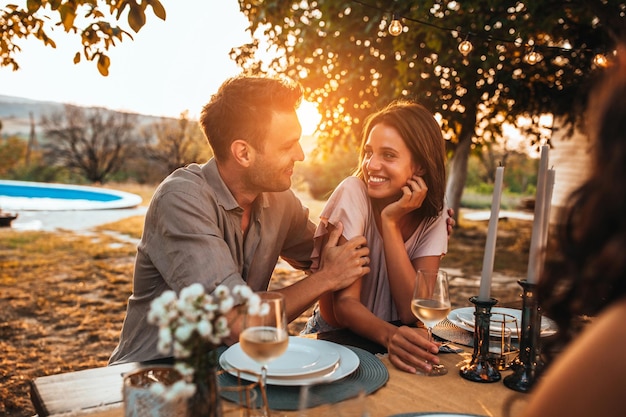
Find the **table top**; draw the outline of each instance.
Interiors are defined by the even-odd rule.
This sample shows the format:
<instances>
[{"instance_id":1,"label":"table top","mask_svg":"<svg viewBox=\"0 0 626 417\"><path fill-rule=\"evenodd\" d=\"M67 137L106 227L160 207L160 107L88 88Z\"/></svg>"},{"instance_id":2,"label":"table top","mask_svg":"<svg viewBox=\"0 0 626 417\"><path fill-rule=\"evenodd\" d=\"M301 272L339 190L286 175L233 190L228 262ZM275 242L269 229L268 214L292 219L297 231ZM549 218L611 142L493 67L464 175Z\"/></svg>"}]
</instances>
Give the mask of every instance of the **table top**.
<instances>
[{"instance_id":1,"label":"table top","mask_svg":"<svg viewBox=\"0 0 626 417\"><path fill-rule=\"evenodd\" d=\"M505 387L502 381L490 383L479 383L466 380L459 375L459 368L470 359L474 348L465 347L462 353L440 353L441 362L449 368L449 374L437 378L410 374L397 370L390 362L383 348L346 331L338 331L320 335L319 338L362 348L376 354L388 370L390 378L383 387L365 398L365 406L371 417L384 417L406 413L429 412L443 412L512 417L526 404L528 395L516 392ZM63 416L122 417L124 413L122 399L122 374L146 365L141 363L130 363L37 378L31 381L31 399L39 416ZM321 405L307 411L306 415L312 417L338 414L343 403ZM302 415L297 411L279 411L277 416L294 417ZM511 372L503 370L502 379Z\"/></svg>"}]
</instances>

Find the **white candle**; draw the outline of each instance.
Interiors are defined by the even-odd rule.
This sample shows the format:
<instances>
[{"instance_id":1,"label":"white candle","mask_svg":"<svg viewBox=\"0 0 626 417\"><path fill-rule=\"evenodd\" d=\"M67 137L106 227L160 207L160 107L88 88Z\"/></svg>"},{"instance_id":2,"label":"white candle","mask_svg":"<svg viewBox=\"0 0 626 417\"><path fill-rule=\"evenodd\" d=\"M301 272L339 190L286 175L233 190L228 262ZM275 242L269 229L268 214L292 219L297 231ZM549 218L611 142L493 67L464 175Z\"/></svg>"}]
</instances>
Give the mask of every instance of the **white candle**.
<instances>
[{"instance_id":1,"label":"white candle","mask_svg":"<svg viewBox=\"0 0 626 417\"><path fill-rule=\"evenodd\" d=\"M549 230L550 215L551 203L555 179L555 170L550 168L547 172L545 194L542 221L542 233L539 250L539 265L537 279L542 275L545 259Z\"/></svg>"},{"instance_id":2,"label":"white candle","mask_svg":"<svg viewBox=\"0 0 626 417\"><path fill-rule=\"evenodd\" d=\"M502 190L503 174L504 167L496 167L496 172L490 217L486 242L478 300L482 301L486 301L490 300L490 294L495 254L495 248Z\"/></svg>"},{"instance_id":3,"label":"white candle","mask_svg":"<svg viewBox=\"0 0 626 417\"><path fill-rule=\"evenodd\" d=\"M539 258L541 247L541 242L544 236L543 228L545 224L543 220L545 205L547 182L547 176L549 157L549 146L543 145L541 148L541 154L538 174L533 223L529 254L527 277L527 282L531 284L536 283L540 272L540 267L541 263Z\"/></svg>"}]
</instances>

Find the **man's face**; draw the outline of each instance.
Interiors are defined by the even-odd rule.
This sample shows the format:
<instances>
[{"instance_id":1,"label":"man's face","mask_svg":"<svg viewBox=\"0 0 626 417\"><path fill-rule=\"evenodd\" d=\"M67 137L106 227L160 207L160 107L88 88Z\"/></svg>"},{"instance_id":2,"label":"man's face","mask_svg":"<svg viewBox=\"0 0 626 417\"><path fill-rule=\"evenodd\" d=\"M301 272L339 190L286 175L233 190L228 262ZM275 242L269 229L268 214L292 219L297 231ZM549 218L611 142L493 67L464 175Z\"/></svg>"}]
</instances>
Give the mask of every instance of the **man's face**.
<instances>
[{"instance_id":1,"label":"man's face","mask_svg":"<svg viewBox=\"0 0 626 417\"><path fill-rule=\"evenodd\" d=\"M248 180L249 185L255 191L273 192L286 191L291 185L291 178L295 161L304 161L304 155L299 141L302 133L301 126L295 111L288 112L275 112L272 117L263 149L256 149L254 161L249 171Z\"/></svg>"}]
</instances>

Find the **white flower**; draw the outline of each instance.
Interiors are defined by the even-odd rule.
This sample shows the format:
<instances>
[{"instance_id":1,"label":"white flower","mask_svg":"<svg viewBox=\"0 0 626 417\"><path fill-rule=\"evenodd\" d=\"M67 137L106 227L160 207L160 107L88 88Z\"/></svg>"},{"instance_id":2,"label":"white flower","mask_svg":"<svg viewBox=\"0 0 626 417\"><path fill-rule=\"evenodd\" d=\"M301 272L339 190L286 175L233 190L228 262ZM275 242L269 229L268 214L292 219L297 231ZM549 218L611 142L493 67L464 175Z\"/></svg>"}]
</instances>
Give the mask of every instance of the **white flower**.
<instances>
[{"instance_id":1,"label":"white flower","mask_svg":"<svg viewBox=\"0 0 626 417\"><path fill-rule=\"evenodd\" d=\"M161 396L165 394L166 389L165 385L161 382L155 382L150 384L149 389L151 393L157 396Z\"/></svg>"},{"instance_id":2,"label":"white flower","mask_svg":"<svg viewBox=\"0 0 626 417\"><path fill-rule=\"evenodd\" d=\"M176 362L174 366L175 369L187 380L191 380L195 371L193 367L188 364L184 362Z\"/></svg>"},{"instance_id":3,"label":"white flower","mask_svg":"<svg viewBox=\"0 0 626 417\"><path fill-rule=\"evenodd\" d=\"M173 352L175 357L178 358L189 358L191 354L191 350L187 348L184 344L176 340L175 340L173 344Z\"/></svg>"},{"instance_id":4,"label":"white flower","mask_svg":"<svg viewBox=\"0 0 626 417\"><path fill-rule=\"evenodd\" d=\"M196 328L198 333L201 337L206 338L213 332L213 325L212 325L210 320L203 320L199 321Z\"/></svg>"},{"instance_id":5,"label":"white flower","mask_svg":"<svg viewBox=\"0 0 626 417\"><path fill-rule=\"evenodd\" d=\"M159 336L157 346L158 351L163 354L170 354L172 347L172 335L170 329L166 327L159 328Z\"/></svg>"},{"instance_id":6,"label":"white flower","mask_svg":"<svg viewBox=\"0 0 626 417\"><path fill-rule=\"evenodd\" d=\"M219 306L219 312L223 314L227 313L233 308L234 304L234 299L231 297L227 297L229 298L222 299Z\"/></svg>"},{"instance_id":7,"label":"white flower","mask_svg":"<svg viewBox=\"0 0 626 417\"><path fill-rule=\"evenodd\" d=\"M246 285L235 286L232 291L225 285L219 285L211 295L205 293L204 287L198 282L180 290L179 296L173 291L165 291L151 303L147 318L149 323L159 327L157 348L160 353L167 355L174 355L176 368L186 381L193 381L194 367L198 356L218 347L230 333L229 323L226 317L237 304L242 304L251 312L261 311L259 296ZM172 398L193 395L196 388L194 384L180 381L168 387L161 384L152 384L151 388Z\"/></svg>"},{"instance_id":8,"label":"white flower","mask_svg":"<svg viewBox=\"0 0 626 417\"><path fill-rule=\"evenodd\" d=\"M251 294L249 298L247 300L247 308L248 314L254 315L258 315L260 311L260 297L256 294Z\"/></svg>"},{"instance_id":9,"label":"white flower","mask_svg":"<svg viewBox=\"0 0 626 417\"><path fill-rule=\"evenodd\" d=\"M201 297L204 293L204 287L198 283L194 283L189 286L182 289L179 297L180 299L191 300L195 298Z\"/></svg>"},{"instance_id":10,"label":"white flower","mask_svg":"<svg viewBox=\"0 0 626 417\"><path fill-rule=\"evenodd\" d=\"M191 397L195 392L196 388L194 384L190 384L183 380L177 381L168 388L162 397L167 401L173 401L177 399L181 398L185 399Z\"/></svg>"},{"instance_id":11,"label":"white flower","mask_svg":"<svg viewBox=\"0 0 626 417\"><path fill-rule=\"evenodd\" d=\"M188 341L195 329L195 327L188 323L184 325L177 328L176 329L174 334L177 341L183 343L187 341Z\"/></svg>"},{"instance_id":12,"label":"white flower","mask_svg":"<svg viewBox=\"0 0 626 417\"><path fill-rule=\"evenodd\" d=\"M270 310L270 307L268 303L262 303L260 307L259 315L263 316L268 314Z\"/></svg>"},{"instance_id":13,"label":"white flower","mask_svg":"<svg viewBox=\"0 0 626 417\"><path fill-rule=\"evenodd\" d=\"M214 291L213 294L217 297L221 299L222 299L229 296L229 289L227 286L223 285L218 285Z\"/></svg>"},{"instance_id":14,"label":"white flower","mask_svg":"<svg viewBox=\"0 0 626 417\"><path fill-rule=\"evenodd\" d=\"M171 290L167 290L163 292L159 298L160 298L162 303L165 304L169 304L174 301L177 297L175 292Z\"/></svg>"},{"instance_id":15,"label":"white flower","mask_svg":"<svg viewBox=\"0 0 626 417\"><path fill-rule=\"evenodd\" d=\"M245 299L248 299L254 294L251 288L245 285L236 285L233 290L233 294L238 295Z\"/></svg>"}]
</instances>

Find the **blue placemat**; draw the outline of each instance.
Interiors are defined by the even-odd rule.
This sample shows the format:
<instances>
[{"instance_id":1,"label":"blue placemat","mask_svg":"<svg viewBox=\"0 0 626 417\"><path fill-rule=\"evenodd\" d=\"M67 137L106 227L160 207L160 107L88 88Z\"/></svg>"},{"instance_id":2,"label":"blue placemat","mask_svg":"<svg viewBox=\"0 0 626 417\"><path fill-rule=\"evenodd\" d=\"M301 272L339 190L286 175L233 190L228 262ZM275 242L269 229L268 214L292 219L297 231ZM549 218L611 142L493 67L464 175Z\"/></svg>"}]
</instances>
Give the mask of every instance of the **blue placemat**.
<instances>
[{"instance_id":1,"label":"blue placemat","mask_svg":"<svg viewBox=\"0 0 626 417\"><path fill-rule=\"evenodd\" d=\"M340 402L357 396L362 392L370 394L386 384L389 374L384 364L374 355L362 349L350 346L346 346L358 356L360 362L358 368L351 374L339 380L329 383L315 385L308 387L306 406L308 408L324 404ZM275 410L298 410L300 405L301 386L284 386L268 385L267 392L269 407ZM237 385L237 378L225 372L219 375L219 384L223 387L233 387ZM238 393L222 392L222 397L234 402L239 402ZM261 395L257 391L257 406L261 406Z\"/></svg>"}]
</instances>

